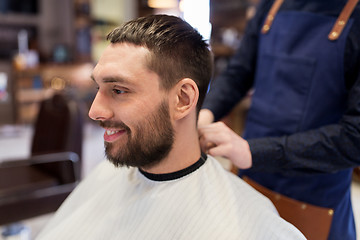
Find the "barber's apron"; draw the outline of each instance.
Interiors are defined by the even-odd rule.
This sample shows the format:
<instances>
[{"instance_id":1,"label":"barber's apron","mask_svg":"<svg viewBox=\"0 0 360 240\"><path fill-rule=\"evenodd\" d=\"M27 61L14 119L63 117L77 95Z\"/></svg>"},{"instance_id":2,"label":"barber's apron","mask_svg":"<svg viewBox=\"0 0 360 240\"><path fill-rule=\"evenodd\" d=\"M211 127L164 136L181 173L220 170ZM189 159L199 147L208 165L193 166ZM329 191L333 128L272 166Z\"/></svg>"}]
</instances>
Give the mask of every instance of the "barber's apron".
<instances>
[{"instance_id":1,"label":"barber's apron","mask_svg":"<svg viewBox=\"0 0 360 240\"><path fill-rule=\"evenodd\" d=\"M327 37L337 18L317 15L312 13L289 11L280 11L276 16L270 30L267 34L261 34L260 40L258 61L255 82L255 90L246 126L245 138L249 139L270 136L282 136L317 128L325 125L338 123L345 110L347 93L344 77L344 54L346 38L353 21L349 20L340 37L335 41L330 41ZM355 239L355 228L350 196L351 169L329 174L315 174L311 176L295 177L290 177L280 174L261 173L248 170L239 172L240 176L246 175L268 188L295 199L316 205L335 209L329 238L338 240Z\"/></svg>"}]
</instances>

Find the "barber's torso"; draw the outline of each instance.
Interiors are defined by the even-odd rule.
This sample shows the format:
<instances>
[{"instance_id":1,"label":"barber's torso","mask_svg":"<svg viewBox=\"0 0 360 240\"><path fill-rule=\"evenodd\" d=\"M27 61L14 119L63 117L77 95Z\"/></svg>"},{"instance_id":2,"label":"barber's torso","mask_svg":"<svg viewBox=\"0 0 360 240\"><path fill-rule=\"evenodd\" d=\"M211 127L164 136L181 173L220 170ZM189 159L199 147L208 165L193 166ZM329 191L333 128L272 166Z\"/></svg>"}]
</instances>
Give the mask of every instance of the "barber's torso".
<instances>
[{"instance_id":1,"label":"barber's torso","mask_svg":"<svg viewBox=\"0 0 360 240\"><path fill-rule=\"evenodd\" d=\"M269 32L265 34L260 34L257 63L254 86L255 90L246 125L245 135L247 139L270 136L281 136L309 130L332 124L338 123L346 108L348 91L346 87L344 68L344 59L347 37L353 23L352 19L349 20L339 38L335 41L329 41L328 36L334 24L346 1L289 1L285 0L274 20ZM325 174L302 177L289 177L279 174L258 173L250 171L244 171L240 175L247 175L269 188L293 198L317 205L334 208L335 212L334 220L330 239L353 239L355 233L351 207L349 186L351 179L351 170L346 170L331 174Z\"/></svg>"}]
</instances>

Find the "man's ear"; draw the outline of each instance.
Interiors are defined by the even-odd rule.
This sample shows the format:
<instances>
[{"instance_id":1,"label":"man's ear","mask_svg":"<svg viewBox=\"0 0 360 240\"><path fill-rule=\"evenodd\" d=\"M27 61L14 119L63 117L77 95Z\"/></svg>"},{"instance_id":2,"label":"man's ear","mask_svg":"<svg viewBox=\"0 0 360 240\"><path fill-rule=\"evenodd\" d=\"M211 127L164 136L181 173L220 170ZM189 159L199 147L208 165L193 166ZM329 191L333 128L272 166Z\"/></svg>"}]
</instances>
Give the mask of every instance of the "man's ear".
<instances>
[{"instance_id":1,"label":"man's ear","mask_svg":"<svg viewBox=\"0 0 360 240\"><path fill-rule=\"evenodd\" d=\"M178 120L185 117L191 113L192 111L196 111L196 107L199 95L199 91L197 86L196 84L192 79L188 78L185 78L180 81L179 81L175 87L175 94L176 99L174 113L174 120Z\"/></svg>"}]
</instances>

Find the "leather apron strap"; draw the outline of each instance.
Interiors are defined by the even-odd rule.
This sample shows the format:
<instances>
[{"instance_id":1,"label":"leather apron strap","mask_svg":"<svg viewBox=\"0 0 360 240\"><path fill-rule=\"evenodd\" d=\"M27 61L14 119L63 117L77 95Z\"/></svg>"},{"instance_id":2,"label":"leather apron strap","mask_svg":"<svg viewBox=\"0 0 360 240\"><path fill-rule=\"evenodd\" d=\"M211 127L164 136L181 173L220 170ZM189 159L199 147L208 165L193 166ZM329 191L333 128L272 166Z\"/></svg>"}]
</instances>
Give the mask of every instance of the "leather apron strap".
<instances>
[{"instance_id":1,"label":"leather apron strap","mask_svg":"<svg viewBox=\"0 0 360 240\"><path fill-rule=\"evenodd\" d=\"M339 37L349 18L352 13L358 2L358 0L348 0L347 4L346 4L336 21L328 37L329 40L335 40Z\"/></svg>"},{"instance_id":2,"label":"leather apron strap","mask_svg":"<svg viewBox=\"0 0 360 240\"><path fill-rule=\"evenodd\" d=\"M359 0L348 0L347 4L345 6L341 12L334 25L328 36L328 39L333 41L334 40L338 39L349 18L357 4ZM283 4L284 0L275 0L267 16L261 31L262 34L267 34L270 29L274 19L278 11L282 4Z\"/></svg>"},{"instance_id":3,"label":"leather apron strap","mask_svg":"<svg viewBox=\"0 0 360 240\"><path fill-rule=\"evenodd\" d=\"M276 0L273 4L267 16L261 32L264 34L266 34L270 29L274 19L278 11L284 0Z\"/></svg>"}]
</instances>

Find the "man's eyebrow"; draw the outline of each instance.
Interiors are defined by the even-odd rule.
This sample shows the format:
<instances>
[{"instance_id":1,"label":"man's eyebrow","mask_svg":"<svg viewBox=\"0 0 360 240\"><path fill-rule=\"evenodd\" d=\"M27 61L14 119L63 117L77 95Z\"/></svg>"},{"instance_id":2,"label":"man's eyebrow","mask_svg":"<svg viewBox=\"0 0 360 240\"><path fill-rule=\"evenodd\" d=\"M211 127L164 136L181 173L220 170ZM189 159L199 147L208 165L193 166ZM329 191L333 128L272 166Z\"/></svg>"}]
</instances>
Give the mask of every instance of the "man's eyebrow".
<instances>
[{"instance_id":1,"label":"man's eyebrow","mask_svg":"<svg viewBox=\"0 0 360 240\"><path fill-rule=\"evenodd\" d=\"M117 77L106 77L102 79L102 82L105 83L118 83L129 84L130 86L131 82L130 81L123 79L125 78ZM91 78L95 83L96 81L93 75L91 75Z\"/></svg>"}]
</instances>

